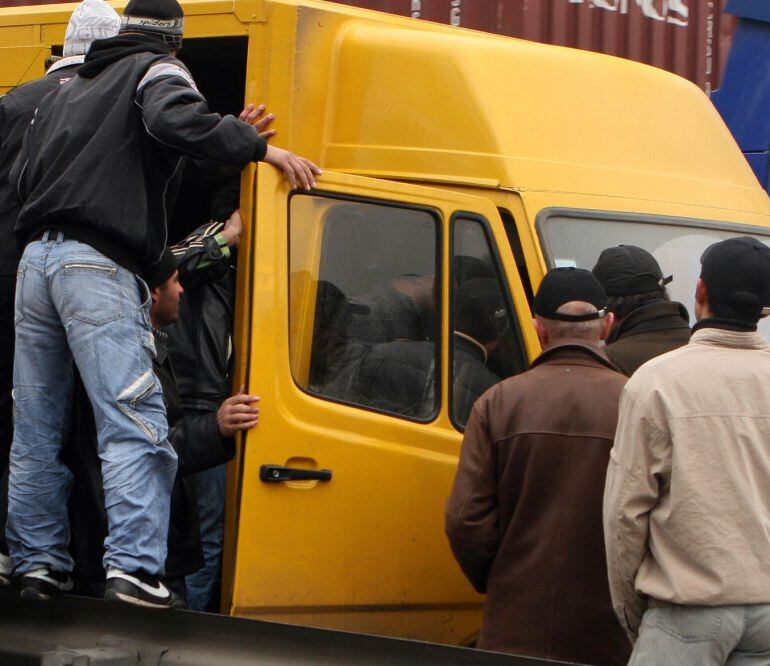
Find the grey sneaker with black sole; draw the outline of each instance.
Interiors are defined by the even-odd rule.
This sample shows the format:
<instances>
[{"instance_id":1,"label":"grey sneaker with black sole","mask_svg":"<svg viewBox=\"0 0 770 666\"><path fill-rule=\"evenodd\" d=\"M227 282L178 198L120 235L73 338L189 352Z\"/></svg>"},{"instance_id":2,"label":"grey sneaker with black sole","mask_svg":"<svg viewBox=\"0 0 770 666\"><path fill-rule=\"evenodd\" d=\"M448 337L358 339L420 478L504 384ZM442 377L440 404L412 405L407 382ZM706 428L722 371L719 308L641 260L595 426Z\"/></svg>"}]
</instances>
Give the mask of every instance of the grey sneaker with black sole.
<instances>
[{"instance_id":1,"label":"grey sneaker with black sole","mask_svg":"<svg viewBox=\"0 0 770 666\"><path fill-rule=\"evenodd\" d=\"M181 609L185 607L184 601L161 583L157 576L153 576L143 571L133 572L126 572L116 569L112 569L107 572L104 596L105 600L125 603L137 606L164 609Z\"/></svg>"}]
</instances>

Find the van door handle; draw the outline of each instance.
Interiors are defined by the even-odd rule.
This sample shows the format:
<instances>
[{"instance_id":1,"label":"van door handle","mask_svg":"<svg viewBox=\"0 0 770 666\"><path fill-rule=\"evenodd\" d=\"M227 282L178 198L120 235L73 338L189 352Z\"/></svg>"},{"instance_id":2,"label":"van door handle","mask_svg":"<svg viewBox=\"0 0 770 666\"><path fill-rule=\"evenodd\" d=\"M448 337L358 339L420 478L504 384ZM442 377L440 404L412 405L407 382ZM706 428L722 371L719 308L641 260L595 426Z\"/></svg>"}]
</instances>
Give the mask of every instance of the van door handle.
<instances>
[{"instance_id":1,"label":"van door handle","mask_svg":"<svg viewBox=\"0 0 770 666\"><path fill-rule=\"evenodd\" d=\"M265 464L260 467L260 481L270 483L278 483L286 481L304 481L308 480L329 481L332 479L332 471L327 469L316 470L310 469L293 468L275 465Z\"/></svg>"}]
</instances>

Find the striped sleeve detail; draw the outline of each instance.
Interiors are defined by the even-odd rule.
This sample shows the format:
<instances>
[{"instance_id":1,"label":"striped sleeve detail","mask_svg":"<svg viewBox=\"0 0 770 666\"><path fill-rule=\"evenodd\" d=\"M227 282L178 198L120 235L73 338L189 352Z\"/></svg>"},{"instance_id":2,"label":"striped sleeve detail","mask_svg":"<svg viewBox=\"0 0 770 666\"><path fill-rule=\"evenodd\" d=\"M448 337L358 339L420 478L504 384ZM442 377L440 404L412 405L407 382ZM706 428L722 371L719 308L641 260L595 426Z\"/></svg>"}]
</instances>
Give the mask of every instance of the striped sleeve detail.
<instances>
[{"instance_id":1,"label":"striped sleeve detail","mask_svg":"<svg viewBox=\"0 0 770 666\"><path fill-rule=\"evenodd\" d=\"M199 92L195 83L191 75L183 68L171 62L163 62L152 65L148 70L140 81L137 87L137 93L152 80L159 78L172 76L184 79L193 90Z\"/></svg>"}]
</instances>

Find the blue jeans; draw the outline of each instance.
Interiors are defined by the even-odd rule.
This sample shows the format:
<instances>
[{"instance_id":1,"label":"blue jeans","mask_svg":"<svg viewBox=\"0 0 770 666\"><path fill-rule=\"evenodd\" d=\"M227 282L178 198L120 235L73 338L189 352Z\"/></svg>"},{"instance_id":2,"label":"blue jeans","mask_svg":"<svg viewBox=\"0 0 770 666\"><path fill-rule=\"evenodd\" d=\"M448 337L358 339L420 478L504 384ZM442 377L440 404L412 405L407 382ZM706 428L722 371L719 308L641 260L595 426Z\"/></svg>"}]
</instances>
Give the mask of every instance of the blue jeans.
<instances>
[{"instance_id":1,"label":"blue jeans","mask_svg":"<svg viewBox=\"0 0 770 666\"><path fill-rule=\"evenodd\" d=\"M723 606L712 607L675 605L650 608L645 613L629 666L661 666L666 665L691 666L765 666L770 663L770 604Z\"/></svg>"},{"instance_id":2,"label":"blue jeans","mask_svg":"<svg viewBox=\"0 0 770 666\"><path fill-rule=\"evenodd\" d=\"M60 460L61 443L69 428L73 390L73 358L78 368L94 410L109 526L104 567L162 575L166 554L171 490L176 471L176 455L168 442L166 414L160 385L153 371L154 342L149 317L149 290L135 275L87 245L55 233L44 235L42 241L32 242L25 249L18 270L15 310L16 346L14 373L15 428L10 463L9 510L7 536L11 555L19 574L44 567L60 571L72 571L72 561L67 551L69 535L67 505L71 474Z\"/></svg>"},{"instance_id":3,"label":"blue jeans","mask_svg":"<svg viewBox=\"0 0 770 666\"><path fill-rule=\"evenodd\" d=\"M195 474L195 484L198 500L201 541L205 564L200 570L186 577L187 595L187 606L191 610L219 612L218 595L221 577L221 563L224 525L225 499L227 472L227 464L218 466Z\"/></svg>"}]
</instances>

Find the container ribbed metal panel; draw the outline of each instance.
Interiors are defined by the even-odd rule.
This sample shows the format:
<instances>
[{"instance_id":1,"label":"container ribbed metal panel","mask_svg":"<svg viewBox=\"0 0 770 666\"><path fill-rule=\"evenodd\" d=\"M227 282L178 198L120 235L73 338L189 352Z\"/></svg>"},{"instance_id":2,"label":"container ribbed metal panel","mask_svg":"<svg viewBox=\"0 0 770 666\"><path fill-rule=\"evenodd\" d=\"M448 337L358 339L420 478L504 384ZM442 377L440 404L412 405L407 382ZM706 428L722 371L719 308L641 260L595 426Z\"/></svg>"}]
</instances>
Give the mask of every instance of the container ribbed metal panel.
<instances>
[{"instance_id":1,"label":"container ribbed metal panel","mask_svg":"<svg viewBox=\"0 0 770 666\"><path fill-rule=\"evenodd\" d=\"M373 9L546 43L574 47L622 57L653 65L676 73L689 79L708 92L717 87L735 23L731 16L722 13L726 0L339 0L344 4Z\"/></svg>"}]
</instances>

